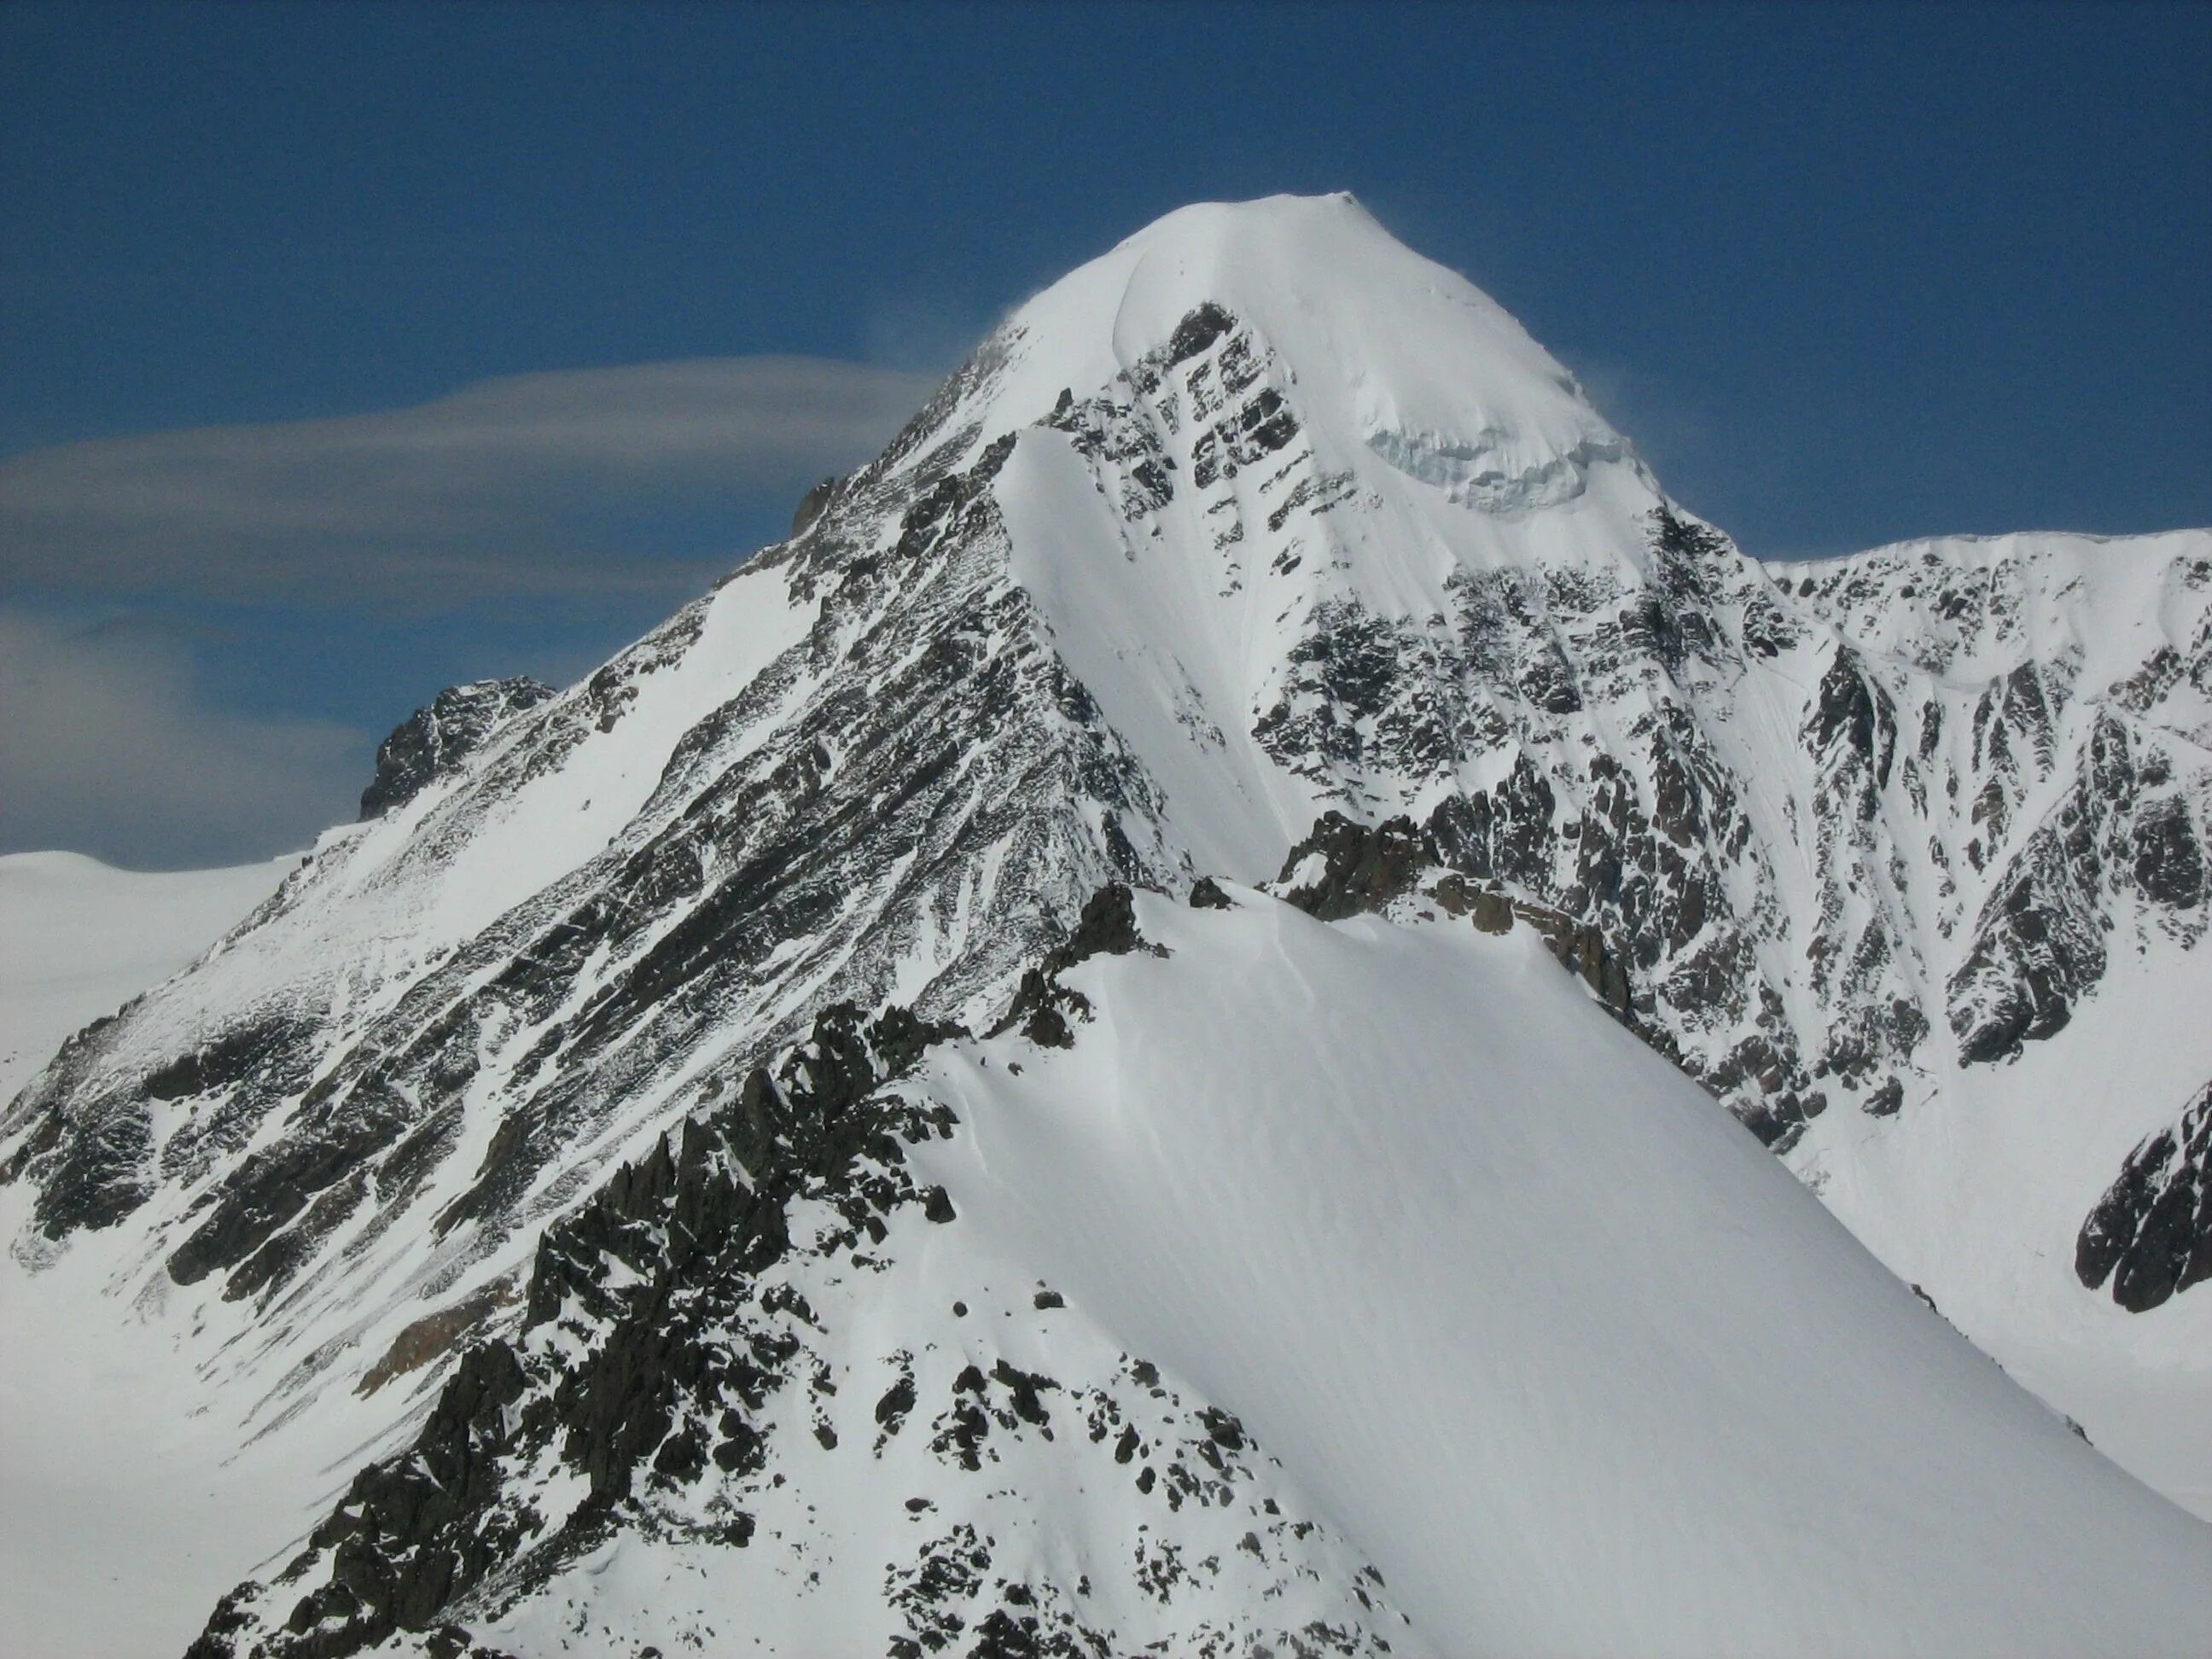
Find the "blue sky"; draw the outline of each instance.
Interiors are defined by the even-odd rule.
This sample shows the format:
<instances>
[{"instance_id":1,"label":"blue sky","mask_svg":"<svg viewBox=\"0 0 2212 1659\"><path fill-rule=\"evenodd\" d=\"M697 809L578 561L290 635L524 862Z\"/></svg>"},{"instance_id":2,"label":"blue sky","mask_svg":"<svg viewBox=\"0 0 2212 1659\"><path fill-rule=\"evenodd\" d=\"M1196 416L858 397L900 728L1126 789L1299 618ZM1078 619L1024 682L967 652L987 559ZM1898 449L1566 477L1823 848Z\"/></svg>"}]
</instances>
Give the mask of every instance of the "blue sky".
<instances>
[{"instance_id":1,"label":"blue sky","mask_svg":"<svg viewBox=\"0 0 2212 1659\"><path fill-rule=\"evenodd\" d=\"M1833 551L1917 533L2040 526L2122 532L2212 521L2212 6L1272 6L106 5L49 8L16 1L0 17L0 851L60 841L143 866L238 857L288 845L349 808L380 732L447 682L489 673L579 673L781 528L808 479L858 460L1007 306L1163 211L1191 199L1350 188L1408 243L1474 276L1578 374L1679 497L1766 555ZM360 495L360 458L398 448L404 483Z\"/></svg>"}]
</instances>

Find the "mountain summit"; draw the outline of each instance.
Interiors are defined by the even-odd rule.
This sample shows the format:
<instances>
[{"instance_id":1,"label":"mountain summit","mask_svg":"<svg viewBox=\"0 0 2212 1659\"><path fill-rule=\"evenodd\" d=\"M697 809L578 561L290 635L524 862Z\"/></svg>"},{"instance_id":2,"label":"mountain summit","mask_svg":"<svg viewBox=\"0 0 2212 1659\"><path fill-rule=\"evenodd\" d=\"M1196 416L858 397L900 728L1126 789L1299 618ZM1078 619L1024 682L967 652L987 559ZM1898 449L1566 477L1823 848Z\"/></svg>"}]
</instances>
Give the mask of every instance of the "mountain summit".
<instances>
[{"instance_id":1,"label":"mountain summit","mask_svg":"<svg viewBox=\"0 0 2212 1659\"><path fill-rule=\"evenodd\" d=\"M1565 478L1595 457L1620 458L1627 447L1589 404L1570 374L1492 301L1463 278L1397 243L1350 194L1193 205L1166 216L1018 308L1002 332L1009 355L979 434L985 441L1030 424L1062 389L1098 389L1139 374L1158 352L1204 354L1211 326L1238 327L1288 367L1305 422L1333 447L1365 446L1461 499L1500 505L1531 492L1563 491Z\"/></svg>"},{"instance_id":2,"label":"mountain summit","mask_svg":"<svg viewBox=\"0 0 2212 1659\"><path fill-rule=\"evenodd\" d=\"M1337 197L1183 209L1016 310L874 462L812 495L795 532L574 687L501 699L369 820L329 832L272 900L191 968L73 1039L0 1118L25 1296L107 1292L178 1341L211 1433L276 1459L195 1654L553 1653L567 1640L812 1652L2203 1651L2212 1531L2124 1475L1972 1347L1820 1208L2133 1469L2212 1508L2212 1468L2185 1437L2212 1322L2192 1278L2203 1137L2184 1111L2212 1074L2204 934L2212 917L2212 534L1923 542L1812 565L1763 565L1670 499L1562 369L1495 304Z\"/></svg>"}]
</instances>

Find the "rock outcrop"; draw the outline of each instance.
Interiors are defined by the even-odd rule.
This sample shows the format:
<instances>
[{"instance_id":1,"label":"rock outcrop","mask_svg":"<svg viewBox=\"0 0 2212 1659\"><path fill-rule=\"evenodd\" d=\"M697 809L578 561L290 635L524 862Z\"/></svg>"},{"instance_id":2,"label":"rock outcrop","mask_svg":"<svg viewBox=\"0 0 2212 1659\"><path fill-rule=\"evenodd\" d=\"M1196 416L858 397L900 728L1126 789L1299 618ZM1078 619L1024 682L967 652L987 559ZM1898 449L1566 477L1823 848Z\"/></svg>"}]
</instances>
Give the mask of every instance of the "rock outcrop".
<instances>
[{"instance_id":1,"label":"rock outcrop","mask_svg":"<svg viewBox=\"0 0 2212 1659\"><path fill-rule=\"evenodd\" d=\"M413 799L433 782L451 774L463 761L483 747L496 728L514 714L538 706L555 696L554 689L526 676L505 679L479 681L446 689L392 731L378 747L375 775L362 796L360 816L364 820L378 817Z\"/></svg>"}]
</instances>

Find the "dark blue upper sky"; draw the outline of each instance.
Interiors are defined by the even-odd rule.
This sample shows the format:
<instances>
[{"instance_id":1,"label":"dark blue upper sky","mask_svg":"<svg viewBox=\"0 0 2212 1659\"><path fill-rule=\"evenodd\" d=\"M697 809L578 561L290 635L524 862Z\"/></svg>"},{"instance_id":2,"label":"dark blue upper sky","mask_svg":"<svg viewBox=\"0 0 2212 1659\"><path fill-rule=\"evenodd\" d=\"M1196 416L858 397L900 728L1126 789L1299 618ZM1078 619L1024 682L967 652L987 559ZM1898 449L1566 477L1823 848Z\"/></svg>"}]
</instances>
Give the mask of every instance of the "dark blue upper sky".
<instances>
[{"instance_id":1,"label":"dark blue upper sky","mask_svg":"<svg viewBox=\"0 0 2212 1659\"><path fill-rule=\"evenodd\" d=\"M495 377L773 352L915 372L945 368L1010 304L1159 213L1190 199L1351 188L1409 244L1474 276L1577 371L1677 495L1762 554L1832 551L1917 533L2040 526L2120 532L2212 520L2212 8L1965 6L1083 6L15 5L0 21L0 457L95 438L389 411ZM776 531L811 457L797 452L721 488L673 478L661 498L577 499L531 530L558 544L562 580L503 594L494 579L411 596L313 577L314 549L289 553L302 580L268 583L179 535L173 556L14 557L3 603L52 651L124 623L171 630L179 691L240 718L321 721L357 745L448 679L525 667L572 672L653 621L708 571ZM892 374L866 396L900 401L911 383Z\"/></svg>"}]
</instances>

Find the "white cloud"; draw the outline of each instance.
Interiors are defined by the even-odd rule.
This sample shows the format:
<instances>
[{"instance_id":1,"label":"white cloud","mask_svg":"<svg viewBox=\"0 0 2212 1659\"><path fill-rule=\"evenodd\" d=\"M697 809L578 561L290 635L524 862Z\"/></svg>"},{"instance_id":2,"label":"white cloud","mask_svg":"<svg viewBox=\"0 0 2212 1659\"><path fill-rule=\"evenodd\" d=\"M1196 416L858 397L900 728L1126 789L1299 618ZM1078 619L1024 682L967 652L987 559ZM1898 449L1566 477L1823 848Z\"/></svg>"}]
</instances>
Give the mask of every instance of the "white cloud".
<instances>
[{"instance_id":1,"label":"white cloud","mask_svg":"<svg viewBox=\"0 0 2212 1659\"><path fill-rule=\"evenodd\" d=\"M813 481L868 459L928 396L930 378L815 358L759 356L530 374L479 382L435 401L393 411L297 422L169 431L39 449L0 461L0 585L54 591L182 593L249 602L441 608L496 597L694 590L749 548L708 568L641 556L592 529L632 508L653 514L700 501L792 502Z\"/></svg>"},{"instance_id":2,"label":"white cloud","mask_svg":"<svg viewBox=\"0 0 2212 1659\"><path fill-rule=\"evenodd\" d=\"M327 722L247 715L210 707L198 696L191 652L173 632L135 622L76 627L27 610L0 610L0 853L64 847L134 867L186 867L236 863L305 846L321 827L354 817L373 741L367 734Z\"/></svg>"}]
</instances>

